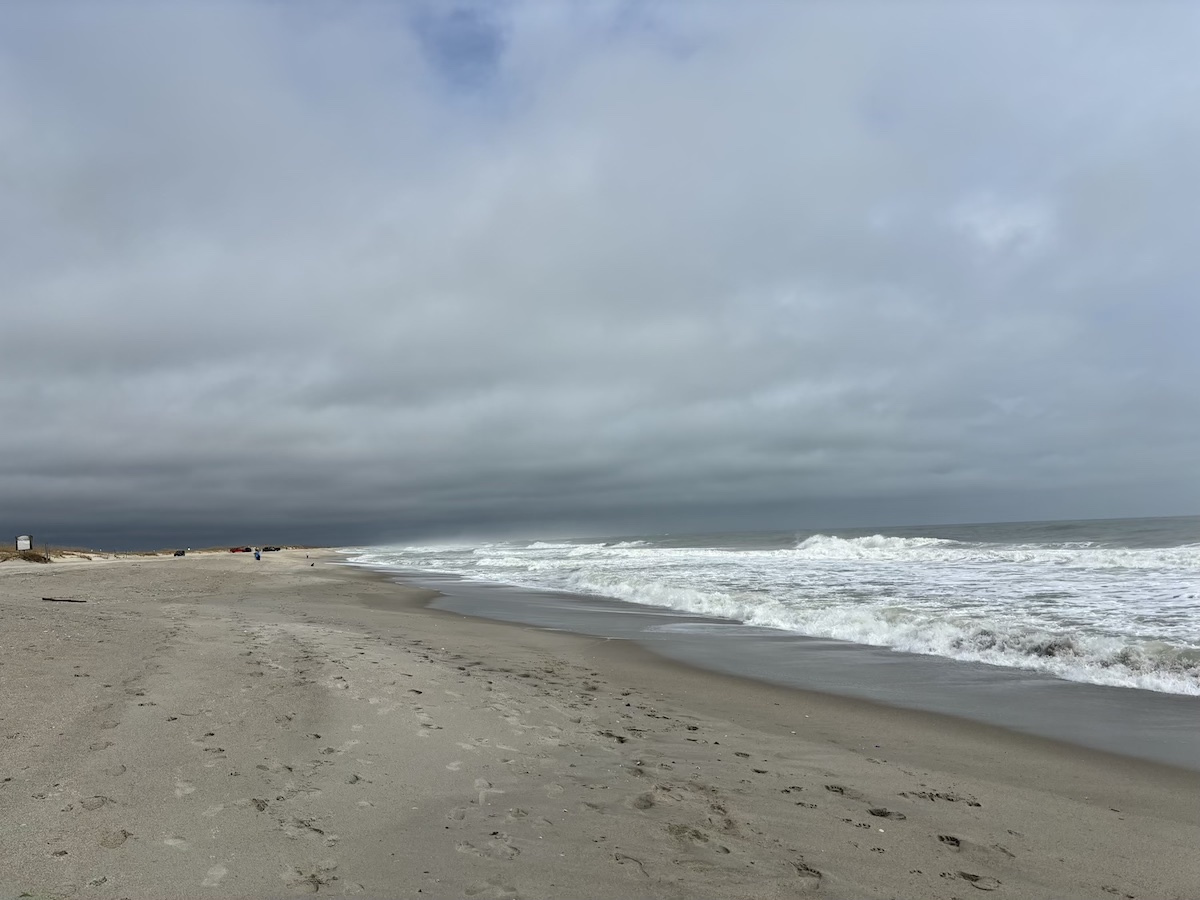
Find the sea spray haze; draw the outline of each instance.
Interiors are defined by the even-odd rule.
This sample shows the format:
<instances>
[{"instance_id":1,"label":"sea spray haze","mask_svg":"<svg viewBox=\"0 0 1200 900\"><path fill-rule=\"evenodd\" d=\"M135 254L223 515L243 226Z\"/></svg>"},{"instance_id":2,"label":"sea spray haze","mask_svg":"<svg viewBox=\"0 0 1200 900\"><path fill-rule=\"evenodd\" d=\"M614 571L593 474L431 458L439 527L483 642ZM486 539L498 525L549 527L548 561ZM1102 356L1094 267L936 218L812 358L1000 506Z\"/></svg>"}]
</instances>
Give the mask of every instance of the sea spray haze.
<instances>
[{"instance_id":1,"label":"sea spray haze","mask_svg":"<svg viewBox=\"0 0 1200 900\"><path fill-rule=\"evenodd\" d=\"M514 541L460 545L357 548L350 555L354 562L409 571L435 572L475 580L601 596L697 614L711 615L811 636L838 639L911 652L1041 671L1069 680L1200 696L1200 517L874 529L824 532L642 536L568 540Z\"/></svg>"}]
</instances>

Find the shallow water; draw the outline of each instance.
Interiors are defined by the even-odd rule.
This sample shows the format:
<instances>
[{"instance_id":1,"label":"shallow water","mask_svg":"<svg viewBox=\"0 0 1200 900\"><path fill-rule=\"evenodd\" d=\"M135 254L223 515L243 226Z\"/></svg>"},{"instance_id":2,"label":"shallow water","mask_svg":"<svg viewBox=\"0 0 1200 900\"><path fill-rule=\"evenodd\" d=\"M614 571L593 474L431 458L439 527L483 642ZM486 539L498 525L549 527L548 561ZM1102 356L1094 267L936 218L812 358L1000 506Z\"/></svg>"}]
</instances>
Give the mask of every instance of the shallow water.
<instances>
[{"instance_id":1,"label":"shallow water","mask_svg":"<svg viewBox=\"0 0 1200 900\"><path fill-rule=\"evenodd\" d=\"M466 545L361 548L353 558L368 564L456 576L467 580L620 599L648 607L722 618L808 637L829 638L901 651L1044 673L1079 682L1200 696L1200 518L1185 518L843 530L836 533L803 532L677 536L671 535L547 541L507 541Z\"/></svg>"},{"instance_id":2,"label":"shallow water","mask_svg":"<svg viewBox=\"0 0 1200 900\"><path fill-rule=\"evenodd\" d=\"M396 580L441 592L433 607L462 614L602 637L632 640L663 657L704 668L781 685L876 701L887 705L952 715L1034 735L1183 768L1200 770L1200 697L1069 682L1043 673L888 650L839 640L817 639L707 616L688 615L604 598L465 581L454 576L396 571Z\"/></svg>"},{"instance_id":3,"label":"shallow water","mask_svg":"<svg viewBox=\"0 0 1200 900\"><path fill-rule=\"evenodd\" d=\"M665 657L760 680L969 718L1081 745L1200 770L1200 517L697 535L658 535L367 548L344 552L356 563L387 569L446 594L434 605L473 615L637 641Z\"/></svg>"}]
</instances>

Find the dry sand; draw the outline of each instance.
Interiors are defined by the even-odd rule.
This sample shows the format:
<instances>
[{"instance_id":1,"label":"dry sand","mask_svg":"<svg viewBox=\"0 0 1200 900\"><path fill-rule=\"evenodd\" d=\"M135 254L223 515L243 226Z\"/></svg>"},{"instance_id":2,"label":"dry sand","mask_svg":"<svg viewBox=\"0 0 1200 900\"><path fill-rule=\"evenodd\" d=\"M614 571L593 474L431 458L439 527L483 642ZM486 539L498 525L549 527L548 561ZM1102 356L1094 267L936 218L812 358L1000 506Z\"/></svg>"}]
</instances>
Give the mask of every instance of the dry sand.
<instances>
[{"instance_id":1,"label":"dry sand","mask_svg":"<svg viewBox=\"0 0 1200 900\"><path fill-rule=\"evenodd\" d=\"M427 594L298 550L263 556L212 554L40 565L0 563L0 897L271 897L311 893L376 897L897 897L1200 898L1200 775L1095 753L950 719L758 684L665 663L628 644L481 621L421 608Z\"/></svg>"}]
</instances>

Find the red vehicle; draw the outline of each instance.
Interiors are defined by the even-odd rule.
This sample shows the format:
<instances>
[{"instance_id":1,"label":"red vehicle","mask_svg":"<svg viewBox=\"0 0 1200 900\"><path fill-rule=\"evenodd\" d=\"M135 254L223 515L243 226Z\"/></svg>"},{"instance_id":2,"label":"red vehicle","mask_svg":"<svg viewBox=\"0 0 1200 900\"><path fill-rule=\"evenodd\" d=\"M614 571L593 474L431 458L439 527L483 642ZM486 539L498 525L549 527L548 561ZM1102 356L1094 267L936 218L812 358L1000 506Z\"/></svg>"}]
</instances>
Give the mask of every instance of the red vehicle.
<instances>
[{"instance_id":1,"label":"red vehicle","mask_svg":"<svg viewBox=\"0 0 1200 900\"><path fill-rule=\"evenodd\" d=\"M247 553L252 552L252 548L248 547L234 547L230 548L230 553L238 553L243 552Z\"/></svg>"}]
</instances>

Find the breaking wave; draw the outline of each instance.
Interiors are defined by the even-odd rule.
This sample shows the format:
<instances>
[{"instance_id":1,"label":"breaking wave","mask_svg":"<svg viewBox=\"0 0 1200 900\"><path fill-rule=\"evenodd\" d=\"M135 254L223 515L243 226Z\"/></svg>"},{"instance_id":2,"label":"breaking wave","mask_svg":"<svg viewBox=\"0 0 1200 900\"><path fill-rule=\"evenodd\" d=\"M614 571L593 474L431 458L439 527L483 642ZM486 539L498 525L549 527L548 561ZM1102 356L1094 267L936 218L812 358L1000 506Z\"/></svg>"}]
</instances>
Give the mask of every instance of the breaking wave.
<instances>
[{"instance_id":1,"label":"breaking wave","mask_svg":"<svg viewBox=\"0 0 1200 900\"><path fill-rule=\"evenodd\" d=\"M469 546L362 548L353 557L359 563L457 575L467 579L601 596L806 635L1046 673L1068 680L1200 696L1200 544L1163 547L1131 547L1083 540L1052 543L1000 543L877 535L847 538L820 534L740 549L716 546L670 546L643 540L599 542L499 542Z\"/></svg>"},{"instance_id":2,"label":"breaking wave","mask_svg":"<svg viewBox=\"0 0 1200 900\"><path fill-rule=\"evenodd\" d=\"M1058 566L1086 568L1141 568L1180 567L1200 570L1200 543L1167 548L1132 548L1100 546L1089 542L1066 542L1059 544L982 544L932 538L906 538L878 535L848 539L818 534L799 541L794 548L796 557L800 559L895 562L985 563L1039 563Z\"/></svg>"},{"instance_id":3,"label":"breaking wave","mask_svg":"<svg viewBox=\"0 0 1200 900\"><path fill-rule=\"evenodd\" d=\"M876 604L855 606L799 607L770 599L740 597L736 594L578 577L570 579L570 589L689 613L721 617L756 626L778 629L813 637L836 639L901 651L1045 672L1067 680L1200 696L1200 647L1034 628L1015 623L981 621L965 616L926 613L901 607Z\"/></svg>"}]
</instances>

